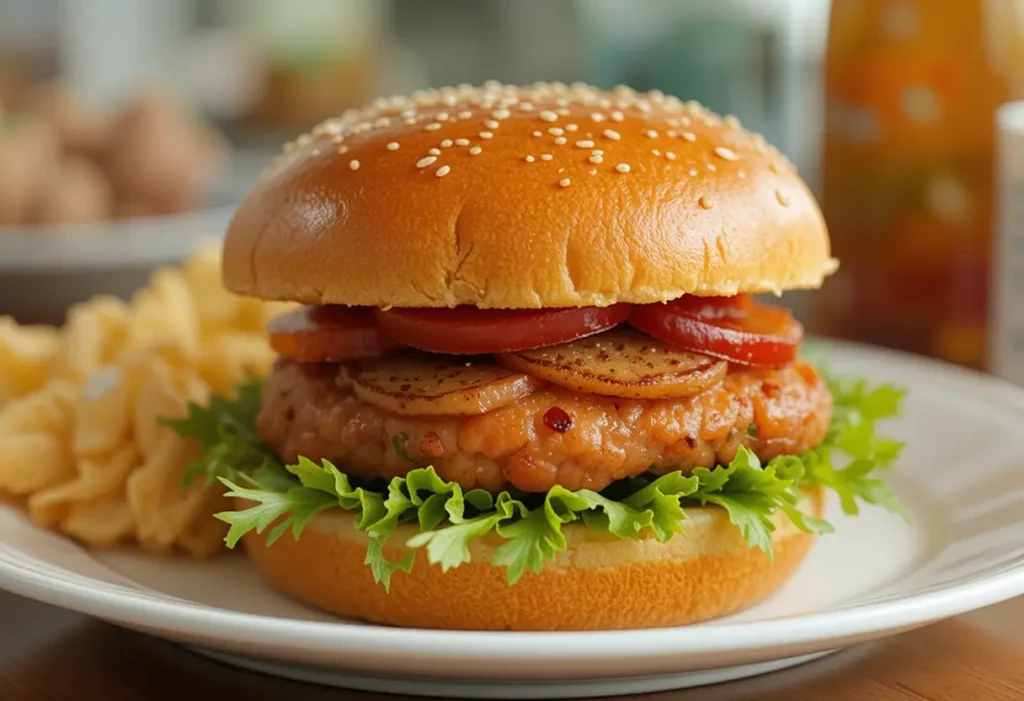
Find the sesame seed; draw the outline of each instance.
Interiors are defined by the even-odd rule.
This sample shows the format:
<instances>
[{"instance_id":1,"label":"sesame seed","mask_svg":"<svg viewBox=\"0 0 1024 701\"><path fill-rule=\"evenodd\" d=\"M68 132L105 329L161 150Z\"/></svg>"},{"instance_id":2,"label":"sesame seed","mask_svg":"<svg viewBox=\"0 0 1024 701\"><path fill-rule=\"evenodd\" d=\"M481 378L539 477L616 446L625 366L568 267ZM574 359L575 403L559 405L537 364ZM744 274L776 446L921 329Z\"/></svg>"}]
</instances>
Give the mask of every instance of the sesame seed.
<instances>
[{"instance_id":1,"label":"sesame seed","mask_svg":"<svg viewBox=\"0 0 1024 701\"><path fill-rule=\"evenodd\" d=\"M661 151L658 149L652 149L652 154L656 156L660 156L661 155Z\"/></svg>"},{"instance_id":2,"label":"sesame seed","mask_svg":"<svg viewBox=\"0 0 1024 701\"><path fill-rule=\"evenodd\" d=\"M416 167L421 169L427 167L432 164L437 160L435 156L428 156L421 159L416 163Z\"/></svg>"},{"instance_id":3,"label":"sesame seed","mask_svg":"<svg viewBox=\"0 0 1024 701\"><path fill-rule=\"evenodd\" d=\"M603 156L604 154L604 150L602 149L594 149L593 152L594 155Z\"/></svg>"},{"instance_id":4,"label":"sesame seed","mask_svg":"<svg viewBox=\"0 0 1024 701\"><path fill-rule=\"evenodd\" d=\"M540 156L541 160L546 161L551 161L553 157L552 154L549 154L545 153Z\"/></svg>"},{"instance_id":5,"label":"sesame seed","mask_svg":"<svg viewBox=\"0 0 1024 701\"><path fill-rule=\"evenodd\" d=\"M741 179L745 179L746 175L745 171L742 170L738 171L737 176Z\"/></svg>"},{"instance_id":6,"label":"sesame seed","mask_svg":"<svg viewBox=\"0 0 1024 701\"><path fill-rule=\"evenodd\" d=\"M430 131L434 131L440 129L442 125L438 122L433 122L426 125L424 130Z\"/></svg>"},{"instance_id":7,"label":"sesame seed","mask_svg":"<svg viewBox=\"0 0 1024 701\"><path fill-rule=\"evenodd\" d=\"M339 155L343 155L348 152L349 148L347 146L343 145L336 150Z\"/></svg>"},{"instance_id":8,"label":"sesame seed","mask_svg":"<svg viewBox=\"0 0 1024 701\"><path fill-rule=\"evenodd\" d=\"M738 160L737 154L731 150L727 148L719 146L714 149L714 153L721 158L728 161L734 161Z\"/></svg>"},{"instance_id":9,"label":"sesame seed","mask_svg":"<svg viewBox=\"0 0 1024 701\"><path fill-rule=\"evenodd\" d=\"M560 136L554 139L554 143L557 145L563 145L568 142L567 141L567 140L564 136Z\"/></svg>"},{"instance_id":10,"label":"sesame seed","mask_svg":"<svg viewBox=\"0 0 1024 701\"><path fill-rule=\"evenodd\" d=\"M558 119L558 115L556 113L549 110L545 110L541 112L540 111L539 116L542 121L550 122L554 122Z\"/></svg>"},{"instance_id":11,"label":"sesame seed","mask_svg":"<svg viewBox=\"0 0 1024 701\"><path fill-rule=\"evenodd\" d=\"M688 131L684 131L680 133L680 137L689 142L694 142L696 139L696 135L693 133Z\"/></svg>"},{"instance_id":12,"label":"sesame seed","mask_svg":"<svg viewBox=\"0 0 1024 701\"><path fill-rule=\"evenodd\" d=\"M403 120L404 124L408 125L412 125L416 123L417 119L414 117L408 117Z\"/></svg>"},{"instance_id":13,"label":"sesame seed","mask_svg":"<svg viewBox=\"0 0 1024 701\"><path fill-rule=\"evenodd\" d=\"M499 128L500 124L497 120L492 119L484 120L484 125L490 129L495 129Z\"/></svg>"},{"instance_id":14,"label":"sesame seed","mask_svg":"<svg viewBox=\"0 0 1024 701\"><path fill-rule=\"evenodd\" d=\"M519 102L519 107L522 111L527 112L532 112L535 108L534 104L530 102Z\"/></svg>"},{"instance_id":15,"label":"sesame seed","mask_svg":"<svg viewBox=\"0 0 1024 701\"><path fill-rule=\"evenodd\" d=\"M529 163L531 163L535 161L535 159L533 155L526 155L525 157L525 161Z\"/></svg>"},{"instance_id":16,"label":"sesame seed","mask_svg":"<svg viewBox=\"0 0 1024 701\"><path fill-rule=\"evenodd\" d=\"M676 159L676 155L674 152L668 151L670 152L666 152L665 156L668 160L673 161Z\"/></svg>"},{"instance_id":17,"label":"sesame seed","mask_svg":"<svg viewBox=\"0 0 1024 701\"><path fill-rule=\"evenodd\" d=\"M620 111L613 111L611 114L611 120L617 122L622 122L624 119L624 114Z\"/></svg>"},{"instance_id":18,"label":"sesame seed","mask_svg":"<svg viewBox=\"0 0 1024 701\"><path fill-rule=\"evenodd\" d=\"M443 177L449 173L451 169L449 165L443 165L437 169L435 175L438 177Z\"/></svg>"},{"instance_id":19,"label":"sesame seed","mask_svg":"<svg viewBox=\"0 0 1024 701\"><path fill-rule=\"evenodd\" d=\"M440 142L440 146L443 148L448 148L452 146L454 142L450 139L445 139Z\"/></svg>"},{"instance_id":20,"label":"sesame seed","mask_svg":"<svg viewBox=\"0 0 1024 701\"><path fill-rule=\"evenodd\" d=\"M532 132L532 135L535 137L539 137L543 136L543 133L541 131L537 130L536 130Z\"/></svg>"},{"instance_id":21,"label":"sesame seed","mask_svg":"<svg viewBox=\"0 0 1024 701\"><path fill-rule=\"evenodd\" d=\"M472 147L469 152L472 155L477 155L481 153L482 149L479 145Z\"/></svg>"},{"instance_id":22,"label":"sesame seed","mask_svg":"<svg viewBox=\"0 0 1024 701\"><path fill-rule=\"evenodd\" d=\"M620 140L621 136L617 131L610 129L605 129L602 134L607 138L614 140Z\"/></svg>"},{"instance_id":23,"label":"sesame seed","mask_svg":"<svg viewBox=\"0 0 1024 701\"><path fill-rule=\"evenodd\" d=\"M335 144L341 144L344 140L344 136L340 134L331 137L331 142Z\"/></svg>"},{"instance_id":24,"label":"sesame seed","mask_svg":"<svg viewBox=\"0 0 1024 701\"><path fill-rule=\"evenodd\" d=\"M601 164L603 161L603 156L596 154L589 156L588 161L595 164Z\"/></svg>"},{"instance_id":25,"label":"sesame seed","mask_svg":"<svg viewBox=\"0 0 1024 701\"><path fill-rule=\"evenodd\" d=\"M493 138L493 133L489 131L482 131L477 135L482 139L489 139Z\"/></svg>"},{"instance_id":26,"label":"sesame seed","mask_svg":"<svg viewBox=\"0 0 1024 701\"><path fill-rule=\"evenodd\" d=\"M441 112L436 115L437 122L438 121L445 121L449 119L449 114L446 112Z\"/></svg>"},{"instance_id":27,"label":"sesame seed","mask_svg":"<svg viewBox=\"0 0 1024 701\"><path fill-rule=\"evenodd\" d=\"M387 149L393 151L397 150L400 148L400 144L397 142L392 141L394 142L389 142L386 146Z\"/></svg>"},{"instance_id":28,"label":"sesame seed","mask_svg":"<svg viewBox=\"0 0 1024 701\"><path fill-rule=\"evenodd\" d=\"M647 130L645 133L646 136L653 139L658 137L658 132L654 130Z\"/></svg>"},{"instance_id":29,"label":"sesame seed","mask_svg":"<svg viewBox=\"0 0 1024 701\"><path fill-rule=\"evenodd\" d=\"M570 113L569 112L568 108L564 107L561 107L555 111L560 115L562 116L566 116Z\"/></svg>"},{"instance_id":30,"label":"sesame seed","mask_svg":"<svg viewBox=\"0 0 1024 701\"><path fill-rule=\"evenodd\" d=\"M777 201L784 207L788 206L790 201L788 196L776 189L775 193Z\"/></svg>"},{"instance_id":31,"label":"sesame seed","mask_svg":"<svg viewBox=\"0 0 1024 701\"><path fill-rule=\"evenodd\" d=\"M615 170L620 173L626 173L630 172L631 168L629 164L625 163L620 163L615 166Z\"/></svg>"},{"instance_id":32,"label":"sesame seed","mask_svg":"<svg viewBox=\"0 0 1024 701\"><path fill-rule=\"evenodd\" d=\"M706 168L707 167L709 171L714 172L717 170L716 166L713 164L708 163L710 164L706 164Z\"/></svg>"},{"instance_id":33,"label":"sesame seed","mask_svg":"<svg viewBox=\"0 0 1024 701\"><path fill-rule=\"evenodd\" d=\"M711 209L713 205L710 199L706 196L701 196L698 201L699 206L703 209L707 210Z\"/></svg>"},{"instance_id":34,"label":"sesame seed","mask_svg":"<svg viewBox=\"0 0 1024 701\"><path fill-rule=\"evenodd\" d=\"M493 111L492 116L496 119L507 119L511 114L509 110L504 108Z\"/></svg>"},{"instance_id":35,"label":"sesame seed","mask_svg":"<svg viewBox=\"0 0 1024 701\"><path fill-rule=\"evenodd\" d=\"M471 142L467 139L463 138L459 138L454 141L454 144L458 146L468 146Z\"/></svg>"},{"instance_id":36,"label":"sesame seed","mask_svg":"<svg viewBox=\"0 0 1024 701\"><path fill-rule=\"evenodd\" d=\"M381 128L386 127L390 124L390 120L386 117L381 117L374 122L374 127Z\"/></svg>"},{"instance_id":37,"label":"sesame seed","mask_svg":"<svg viewBox=\"0 0 1024 701\"><path fill-rule=\"evenodd\" d=\"M596 175L598 171L597 170L596 168L589 168L588 170L589 174L594 175Z\"/></svg>"},{"instance_id":38,"label":"sesame seed","mask_svg":"<svg viewBox=\"0 0 1024 701\"><path fill-rule=\"evenodd\" d=\"M566 131L570 132L574 132L578 130L578 126L574 123L570 123L565 126Z\"/></svg>"},{"instance_id":39,"label":"sesame seed","mask_svg":"<svg viewBox=\"0 0 1024 701\"><path fill-rule=\"evenodd\" d=\"M464 110L459 112L457 116L461 119L468 119L472 117L473 113L469 110Z\"/></svg>"},{"instance_id":40,"label":"sesame seed","mask_svg":"<svg viewBox=\"0 0 1024 701\"><path fill-rule=\"evenodd\" d=\"M564 134L564 129L557 127L552 127L547 130L550 135L560 136Z\"/></svg>"},{"instance_id":41,"label":"sesame seed","mask_svg":"<svg viewBox=\"0 0 1024 701\"><path fill-rule=\"evenodd\" d=\"M357 160L351 160L349 163L349 168L354 171L358 170L360 166L360 162Z\"/></svg>"},{"instance_id":42,"label":"sesame seed","mask_svg":"<svg viewBox=\"0 0 1024 701\"><path fill-rule=\"evenodd\" d=\"M591 113L590 118L595 122L602 122L607 118L603 114L598 112L593 112L595 113Z\"/></svg>"},{"instance_id":43,"label":"sesame seed","mask_svg":"<svg viewBox=\"0 0 1024 701\"><path fill-rule=\"evenodd\" d=\"M571 184L571 179L569 178L565 178L560 181L559 180L559 185L563 188L568 188Z\"/></svg>"},{"instance_id":44,"label":"sesame seed","mask_svg":"<svg viewBox=\"0 0 1024 701\"><path fill-rule=\"evenodd\" d=\"M575 142L575 146L579 148L590 149L595 146L595 142L591 140L581 140Z\"/></svg>"},{"instance_id":45,"label":"sesame seed","mask_svg":"<svg viewBox=\"0 0 1024 701\"><path fill-rule=\"evenodd\" d=\"M687 173L691 176L696 176L698 173L699 172L695 169L690 169Z\"/></svg>"}]
</instances>

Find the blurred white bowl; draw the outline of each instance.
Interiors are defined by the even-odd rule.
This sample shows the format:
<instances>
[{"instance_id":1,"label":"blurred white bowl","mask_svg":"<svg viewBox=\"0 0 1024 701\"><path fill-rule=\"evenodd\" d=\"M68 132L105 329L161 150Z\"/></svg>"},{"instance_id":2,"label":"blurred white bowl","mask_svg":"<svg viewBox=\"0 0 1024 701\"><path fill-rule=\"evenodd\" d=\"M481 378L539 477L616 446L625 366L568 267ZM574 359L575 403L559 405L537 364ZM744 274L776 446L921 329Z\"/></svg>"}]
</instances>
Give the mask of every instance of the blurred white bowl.
<instances>
[{"instance_id":1,"label":"blurred white bowl","mask_svg":"<svg viewBox=\"0 0 1024 701\"><path fill-rule=\"evenodd\" d=\"M186 214L64 227L0 227L0 315L9 314L24 322L60 323L68 306L97 294L109 294L127 298L144 283L150 272L157 266L179 263L204 241L219 240L223 237L233 211L233 206L222 206Z\"/></svg>"}]
</instances>

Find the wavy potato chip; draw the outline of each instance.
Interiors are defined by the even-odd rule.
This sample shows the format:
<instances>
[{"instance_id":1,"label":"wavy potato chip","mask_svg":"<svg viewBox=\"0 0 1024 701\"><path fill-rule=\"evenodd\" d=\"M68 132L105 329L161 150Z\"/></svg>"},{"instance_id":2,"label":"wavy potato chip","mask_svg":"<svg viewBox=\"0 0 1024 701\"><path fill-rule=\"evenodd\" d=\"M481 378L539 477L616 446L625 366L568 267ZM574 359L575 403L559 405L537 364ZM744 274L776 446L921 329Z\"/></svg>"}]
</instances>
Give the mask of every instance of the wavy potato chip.
<instances>
[{"instance_id":1,"label":"wavy potato chip","mask_svg":"<svg viewBox=\"0 0 1024 701\"><path fill-rule=\"evenodd\" d=\"M172 346L177 348L190 360L198 355L200 344L199 321L192 296L180 272L167 268L154 271L148 287L138 292L132 301L128 340L131 347L151 347Z\"/></svg>"},{"instance_id":2,"label":"wavy potato chip","mask_svg":"<svg viewBox=\"0 0 1024 701\"><path fill-rule=\"evenodd\" d=\"M54 359L51 374L53 378L65 379L79 384L103 367L112 363L125 347L128 330L128 307L123 301L110 297L100 297L74 306L69 310L60 348Z\"/></svg>"},{"instance_id":3,"label":"wavy potato chip","mask_svg":"<svg viewBox=\"0 0 1024 701\"><path fill-rule=\"evenodd\" d=\"M0 447L3 457L0 461L0 490L17 495L25 495L60 484L75 476L75 463L71 447L74 424L73 404L76 392L70 383L55 381L43 389L12 401L0 413Z\"/></svg>"},{"instance_id":4,"label":"wavy potato chip","mask_svg":"<svg viewBox=\"0 0 1024 701\"><path fill-rule=\"evenodd\" d=\"M124 496L124 487L120 486L115 492L91 501L74 503L71 507L67 516L59 526L63 531L92 547L101 548L116 546L130 537L134 529L133 518Z\"/></svg>"},{"instance_id":5,"label":"wavy potato chip","mask_svg":"<svg viewBox=\"0 0 1024 701\"><path fill-rule=\"evenodd\" d=\"M127 442L111 456L105 459L84 458L78 461L77 474L72 480L56 486L36 492L28 500L29 514L41 525L52 527L67 519L73 506L77 503L93 501L123 488L127 475L141 462L137 447Z\"/></svg>"},{"instance_id":6,"label":"wavy potato chip","mask_svg":"<svg viewBox=\"0 0 1024 701\"><path fill-rule=\"evenodd\" d=\"M181 268L159 268L129 303L105 295L71 307L63 329L20 326L9 318L0 319L0 496L26 509L38 524L59 530L93 547L108 547L133 540L149 550L180 549L200 558L220 551L227 526L212 516L229 505L219 486L181 485L184 473L201 448L161 425L161 419L184 416L189 401L206 401L212 391L231 392L238 382L267 373L275 357L266 341L267 320L295 306L289 303L267 303L230 294L221 285L219 244L202 246Z\"/></svg>"},{"instance_id":7,"label":"wavy potato chip","mask_svg":"<svg viewBox=\"0 0 1024 701\"><path fill-rule=\"evenodd\" d=\"M20 326L10 317L0 316L0 408L11 400L41 388L46 382L50 366L60 346L60 336L56 329L44 326Z\"/></svg>"},{"instance_id":8,"label":"wavy potato chip","mask_svg":"<svg viewBox=\"0 0 1024 701\"><path fill-rule=\"evenodd\" d=\"M202 512L208 493L207 486L199 480L186 487L183 483L183 476L190 463L201 455L201 449L195 444L178 436L168 429L161 427L156 449L127 477L127 500L136 525L136 534L140 543L160 549L170 547L175 541Z\"/></svg>"}]
</instances>

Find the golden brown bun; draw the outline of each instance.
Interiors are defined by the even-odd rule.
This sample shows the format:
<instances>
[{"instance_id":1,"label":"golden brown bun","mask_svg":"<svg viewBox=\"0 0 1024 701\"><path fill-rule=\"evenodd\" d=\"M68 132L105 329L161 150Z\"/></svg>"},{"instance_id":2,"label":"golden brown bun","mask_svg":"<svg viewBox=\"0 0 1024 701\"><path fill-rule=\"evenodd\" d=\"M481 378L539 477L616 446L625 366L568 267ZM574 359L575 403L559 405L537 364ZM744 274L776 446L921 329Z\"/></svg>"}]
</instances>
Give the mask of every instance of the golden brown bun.
<instances>
[{"instance_id":1,"label":"golden brown bun","mask_svg":"<svg viewBox=\"0 0 1024 701\"><path fill-rule=\"evenodd\" d=\"M719 295L818 287L835 266L821 212L801 178L781 154L730 118L722 119L695 104L624 89L609 94L588 87L542 84L520 89L490 83L482 89L450 89L382 100L365 109L324 123L292 145L241 204L227 234L224 262L225 283L232 291L268 299L375 306L442 307L462 304L493 308L527 308L659 302L686 294Z\"/></svg>"},{"instance_id":2,"label":"golden brown bun","mask_svg":"<svg viewBox=\"0 0 1024 701\"><path fill-rule=\"evenodd\" d=\"M341 511L314 517L297 542L288 534L267 548L264 537L251 533L244 538L246 550L265 576L281 591L301 601L346 617L406 627L490 630L587 630L640 628L684 625L718 617L749 607L774 593L796 571L812 544L813 536L797 530L785 517L779 517L773 540L775 554L773 563L759 550L749 549L720 507L688 507L684 533L662 545L651 537L625 540L593 533L580 524L565 527L569 548L538 574L528 573L513 587L506 584L504 570L487 563L499 541L496 537L471 543L472 562L445 573L419 552L411 574L395 573L389 594L373 580L365 558L366 538L354 529L350 515ZM803 509L817 516L824 515L824 498L820 490L804 498ZM388 542L400 544L415 531L403 525ZM404 553L400 546L388 549L388 558L395 559Z\"/></svg>"}]
</instances>

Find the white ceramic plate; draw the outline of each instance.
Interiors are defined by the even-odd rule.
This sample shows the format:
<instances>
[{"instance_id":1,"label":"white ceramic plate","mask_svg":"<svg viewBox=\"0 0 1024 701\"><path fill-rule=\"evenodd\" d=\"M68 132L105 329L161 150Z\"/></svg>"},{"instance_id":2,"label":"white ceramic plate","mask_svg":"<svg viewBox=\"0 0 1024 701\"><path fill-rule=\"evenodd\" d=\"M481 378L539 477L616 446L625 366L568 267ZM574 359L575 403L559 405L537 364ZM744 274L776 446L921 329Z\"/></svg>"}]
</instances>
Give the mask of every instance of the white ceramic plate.
<instances>
[{"instance_id":1,"label":"white ceramic plate","mask_svg":"<svg viewBox=\"0 0 1024 701\"><path fill-rule=\"evenodd\" d=\"M37 274L58 271L65 272L82 272L155 266L180 261L205 240L222 238L233 211L233 207L224 206L173 216L121 220L94 224L59 227L0 227L0 274Z\"/></svg>"},{"instance_id":2,"label":"white ceramic plate","mask_svg":"<svg viewBox=\"0 0 1024 701\"><path fill-rule=\"evenodd\" d=\"M286 600L264 584L242 557L230 556L210 562L152 558L132 552L91 553L29 524L18 512L0 507L0 587L187 644L219 659L268 672L361 689L455 697L517 698L592 696L652 691L728 680L794 664L838 648L903 631L1024 593L1024 392L978 374L892 353L842 346L829 352L833 370L903 384L911 388L905 418L890 425L891 431L909 444L892 477L911 514L911 523L874 509L853 520L832 513L838 532L820 540L796 578L771 601L734 617L692 627L618 632L556 633L494 633L405 630L337 620Z\"/></svg>"}]
</instances>

